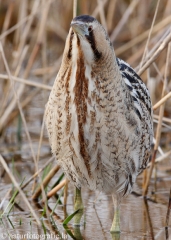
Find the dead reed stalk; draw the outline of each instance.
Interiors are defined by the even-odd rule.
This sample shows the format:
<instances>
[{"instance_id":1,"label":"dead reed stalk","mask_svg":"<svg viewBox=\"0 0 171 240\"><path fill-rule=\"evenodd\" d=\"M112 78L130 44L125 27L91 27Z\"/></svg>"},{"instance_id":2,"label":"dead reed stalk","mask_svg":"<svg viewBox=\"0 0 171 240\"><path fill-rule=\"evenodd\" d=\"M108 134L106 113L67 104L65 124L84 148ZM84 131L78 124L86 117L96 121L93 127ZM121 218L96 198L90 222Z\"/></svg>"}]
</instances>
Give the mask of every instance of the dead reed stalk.
<instances>
[{"instance_id":1,"label":"dead reed stalk","mask_svg":"<svg viewBox=\"0 0 171 240\"><path fill-rule=\"evenodd\" d=\"M150 168L145 185L144 187L143 194L145 197L147 194L148 188L151 177L155 162L155 160L158 148L161 135L161 131L162 121L164 113L165 103L164 103L160 106L159 117L159 121L157 127L156 136L156 140L154 148L154 152L152 156L152 159ZM167 85L167 81L168 69L170 56L171 50L171 43L169 43L167 53L166 66L165 71L165 75L163 87L162 92L161 98L163 98L165 94Z\"/></svg>"},{"instance_id":2,"label":"dead reed stalk","mask_svg":"<svg viewBox=\"0 0 171 240\"><path fill-rule=\"evenodd\" d=\"M25 195L21 189L15 178L11 172L2 156L0 154L0 161L4 168L10 178L12 182L19 192L23 199L25 203L29 209L31 213L35 219L38 225L41 226L41 225L40 221L36 214L34 210L28 201Z\"/></svg>"}]
</instances>

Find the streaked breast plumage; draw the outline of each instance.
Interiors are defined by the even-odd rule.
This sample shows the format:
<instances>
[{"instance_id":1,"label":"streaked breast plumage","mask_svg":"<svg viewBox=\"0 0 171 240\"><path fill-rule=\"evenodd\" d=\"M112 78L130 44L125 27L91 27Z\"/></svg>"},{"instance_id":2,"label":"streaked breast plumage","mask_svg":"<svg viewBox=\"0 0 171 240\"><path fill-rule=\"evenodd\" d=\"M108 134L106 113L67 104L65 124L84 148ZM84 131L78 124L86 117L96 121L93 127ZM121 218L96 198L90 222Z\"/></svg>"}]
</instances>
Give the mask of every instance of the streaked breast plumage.
<instances>
[{"instance_id":1,"label":"streaked breast plumage","mask_svg":"<svg viewBox=\"0 0 171 240\"><path fill-rule=\"evenodd\" d=\"M96 189L107 192L118 192L124 195L131 191L137 175L147 165L149 158L153 135L151 102L148 90L143 82L131 67L122 60L116 58L112 45L108 36L103 28L97 20L88 16L81 16L74 19L71 24L71 28L67 38L61 67L54 84L46 108L46 123L52 150L68 177L78 188L82 185L88 186L91 189Z\"/></svg>"}]
</instances>

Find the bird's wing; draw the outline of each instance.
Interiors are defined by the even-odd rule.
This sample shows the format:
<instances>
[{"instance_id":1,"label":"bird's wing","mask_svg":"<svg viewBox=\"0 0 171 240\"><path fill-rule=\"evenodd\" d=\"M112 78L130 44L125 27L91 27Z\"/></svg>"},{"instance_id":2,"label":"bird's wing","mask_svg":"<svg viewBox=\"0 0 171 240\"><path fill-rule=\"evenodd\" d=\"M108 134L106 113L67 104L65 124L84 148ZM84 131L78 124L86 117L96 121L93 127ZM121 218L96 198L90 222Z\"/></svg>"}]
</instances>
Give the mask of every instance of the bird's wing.
<instances>
[{"instance_id":1,"label":"bird's wing","mask_svg":"<svg viewBox=\"0 0 171 240\"><path fill-rule=\"evenodd\" d=\"M117 58L117 63L119 67L121 74L129 91L131 96L132 96L132 100L134 107L134 109L139 118L140 118L142 125L147 132L148 138L148 140L146 139L143 140L143 136L141 141L146 141L146 150L144 154L144 156L141 163L140 164L139 172L141 172L146 167L149 160L149 155L152 143L153 143L153 134L152 107L150 96L149 92L146 86L141 79L136 73L132 67L121 59Z\"/></svg>"},{"instance_id":2,"label":"bird's wing","mask_svg":"<svg viewBox=\"0 0 171 240\"><path fill-rule=\"evenodd\" d=\"M137 107L136 102L140 104L140 103L144 105L149 114L149 116L152 116L152 109L150 95L148 90L146 86L138 75L131 66L122 60L118 58L115 59L117 59L117 63L119 67L121 73L126 85L130 91L135 107L139 112L140 110L143 111L141 109ZM141 116L141 111L140 114Z\"/></svg>"}]
</instances>

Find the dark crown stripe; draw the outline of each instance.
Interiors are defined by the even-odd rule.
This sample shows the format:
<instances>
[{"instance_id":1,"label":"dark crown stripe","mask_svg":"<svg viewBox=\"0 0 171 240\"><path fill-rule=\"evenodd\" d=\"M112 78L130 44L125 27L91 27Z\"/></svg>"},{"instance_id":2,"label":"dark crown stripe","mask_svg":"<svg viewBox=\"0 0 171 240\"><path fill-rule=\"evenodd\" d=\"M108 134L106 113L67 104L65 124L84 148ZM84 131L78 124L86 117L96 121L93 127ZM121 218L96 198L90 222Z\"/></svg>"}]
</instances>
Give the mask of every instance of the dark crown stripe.
<instances>
[{"instance_id":1,"label":"dark crown stripe","mask_svg":"<svg viewBox=\"0 0 171 240\"><path fill-rule=\"evenodd\" d=\"M88 15L81 15L76 17L72 20L75 22L75 21L79 21L83 22L90 23L94 21L95 21L97 20L93 17Z\"/></svg>"}]
</instances>

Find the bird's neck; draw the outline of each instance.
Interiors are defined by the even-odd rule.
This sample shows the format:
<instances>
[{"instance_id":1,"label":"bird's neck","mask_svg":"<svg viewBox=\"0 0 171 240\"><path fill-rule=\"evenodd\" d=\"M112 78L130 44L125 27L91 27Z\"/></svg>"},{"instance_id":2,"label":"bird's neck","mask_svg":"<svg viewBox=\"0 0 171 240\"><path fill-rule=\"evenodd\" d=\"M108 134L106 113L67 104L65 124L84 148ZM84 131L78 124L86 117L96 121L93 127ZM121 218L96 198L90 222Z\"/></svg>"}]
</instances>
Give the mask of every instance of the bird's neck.
<instances>
[{"instance_id":1,"label":"bird's neck","mask_svg":"<svg viewBox=\"0 0 171 240\"><path fill-rule=\"evenodd\" d=\"M79 51L77 56L73 56L72 61L66 61L65 69L60 69L67 74L66 75L64 83L65 87L67 87L66 94L71 97L71 101L83 111L87 112L87 103L91 105L91 101L92 102L96 101L97 104L101 105L105 102L114 102L118 105L123 103L120 102L123 101L125 92L125 84L122 78L114 53L110 54L111 55L106 54L103 58L98 61L91 64L87 62L84 55L82 51Z\"/></svg>"},{"instance_id":2,"label":"bird's neck","mask_svg":"<svg viewBox=\"0 0 171 240\"><path fill-rule=\"evenodd\" d=\"M98 64L94 64L91 69L91 78L92 84L95 84L96 88L99 92L99 96L100 94L102 98L107 98L105 97L112 98L110 97L115 98L117 94L118 96L118 89L120 92L119 94L121 98L125 96L121 96L125 94L125 84L121 75L118 65L116 61L116 58L114 54L110 54L112 55L106 55Z\"/></svg>"}]
</instances>

